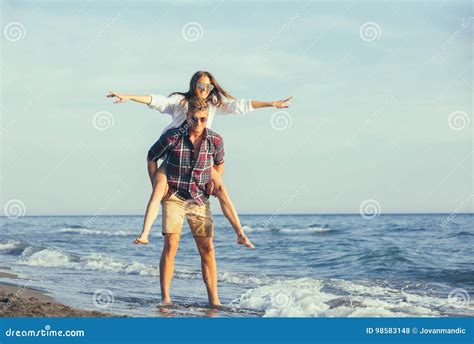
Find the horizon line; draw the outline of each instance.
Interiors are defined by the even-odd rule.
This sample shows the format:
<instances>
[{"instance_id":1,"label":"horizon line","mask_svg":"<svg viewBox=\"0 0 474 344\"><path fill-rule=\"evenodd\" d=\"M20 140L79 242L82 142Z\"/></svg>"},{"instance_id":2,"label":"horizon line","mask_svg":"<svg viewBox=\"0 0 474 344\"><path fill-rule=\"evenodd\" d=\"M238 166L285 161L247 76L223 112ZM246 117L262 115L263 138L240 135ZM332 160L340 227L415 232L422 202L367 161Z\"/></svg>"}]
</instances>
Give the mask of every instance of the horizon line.
<instances>
[{"instance_id":1,"label":"horizon line","mask_svg":"<svg viewBox=\"0 0 474 344\"><path fill-rule=\"evenodd\" d=\"M43 215L29 215L21 216L15 219L30 217L120 217L145 216L142 214L104 214L100 215L94 214L57 214L53 215L49 214ZM357 215L362 216L358 211L353 213L281 213L283 214L275 213L242 213L238 216L293 216L295 215L300 216L317 215L315 216L324 215ZM392 215L474 215L474 212L461 212L457 213L451 212L415 212L411 213L405 212L395 212L391 213L381 213L375 216ZM225 216L222 214L212 214L215 216ZM0 218L10 218L7 216L1 215ZM367 215L372 216L372 213Z\"/></svg>"}]
</instances>

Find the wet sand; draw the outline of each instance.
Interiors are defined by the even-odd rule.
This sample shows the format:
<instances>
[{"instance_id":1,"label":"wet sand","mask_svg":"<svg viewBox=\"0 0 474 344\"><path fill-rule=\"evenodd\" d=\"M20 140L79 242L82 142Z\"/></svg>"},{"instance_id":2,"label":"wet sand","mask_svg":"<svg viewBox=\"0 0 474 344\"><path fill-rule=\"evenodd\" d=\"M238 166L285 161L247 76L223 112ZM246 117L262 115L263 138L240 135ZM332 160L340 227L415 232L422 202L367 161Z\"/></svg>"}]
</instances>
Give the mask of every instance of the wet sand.
<instances>
[{"instance_id":1,"label":"wet sand","mask_svg":"<svg viewBox=\"0 0 474 344\"><path fill-rule=\"evenodd\" d=\"M28 287L28 280L19 279L17 275L4 271L0 271L0 278L7 279L12 279L12 284L4 281L0 282L0 317L118 317L114 315L96 311L91 311L75 309L57 302L55 299L38 290Z\"/></svg>"}]
</instances>

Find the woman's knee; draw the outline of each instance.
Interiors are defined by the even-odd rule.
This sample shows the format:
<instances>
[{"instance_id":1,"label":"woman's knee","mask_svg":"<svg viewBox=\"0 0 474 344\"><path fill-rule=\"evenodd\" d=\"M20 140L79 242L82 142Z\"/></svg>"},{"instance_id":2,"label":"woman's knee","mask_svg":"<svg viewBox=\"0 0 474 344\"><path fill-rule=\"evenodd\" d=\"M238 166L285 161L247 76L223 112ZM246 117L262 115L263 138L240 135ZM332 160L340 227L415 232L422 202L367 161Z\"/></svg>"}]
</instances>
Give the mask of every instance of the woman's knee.
<instances>
[{"instance_id":1,"label":"woman's knee","mask_svg":"<svg viewBox=\"0 0 474 344\"><path fill-rule=\"evenodd\" d=\"M218 181L213 180L214 185L213 194L217 197L223 196L226 195L227 191L223 182L222 183L222 179L221 179Z\"/></svg>"},{"instance_id":2,"label":"woman's knee","mask_svg":"<svg viewBox=\"0 0 474 344\"><path fill-rule=\"evenodd\" d=\"M168 187L168 183L166 175L163 175L157 172L155 175L154 180L154 184L153 193L156 194L163 194L167 191Z\"/></svg>"}]
</instances>

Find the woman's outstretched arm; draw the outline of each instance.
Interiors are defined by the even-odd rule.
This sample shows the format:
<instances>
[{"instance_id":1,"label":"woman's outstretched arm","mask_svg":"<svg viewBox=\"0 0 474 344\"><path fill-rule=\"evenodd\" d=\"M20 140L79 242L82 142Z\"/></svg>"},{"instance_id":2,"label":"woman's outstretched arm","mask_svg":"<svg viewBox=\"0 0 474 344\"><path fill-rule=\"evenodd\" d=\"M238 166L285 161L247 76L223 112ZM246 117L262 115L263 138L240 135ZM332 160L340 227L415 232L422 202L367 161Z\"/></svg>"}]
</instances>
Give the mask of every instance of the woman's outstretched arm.
<instances>
[{"instance_id":1,"label":"woman's outstretched arm","mask_svg":"<svg viewBox=\"0 0 474 344\"><path fill-rule=\"evenodd\" d=\"M271 107L280 108L288 108L289 104L293 97L292 96L285 99L272 102L268 102L252 100L251 103L252 107L255 108Z\"/></svg>"},{"instance_id":2,"label":"woman's outstretched arm","mask_svg":"<svg viewBox=\"0 0 474 344\"><path fill-rule=\"evenodd\" d=\"M118 99L113 102L116 103L121 103L125 102L129 100L149 105L151 103L152 97L149 95L143 95L145 96L137 95L132 95L120 93L113 92L109 91L110 93L105 97L111 97L111 98L115 97Z\"/></svg>"},{"instance_id":3,"label":"woman's outstretched arm","mask_svg":"<svg viewBox=\"0 0 474 344\"><path fill-rule=\"evenodd\" d=\"M258 108L270 107L281 108L289 108L289 103L293 97L289 97L289 98L281 100L271 102L259 101L255 100L237 99L232 100L224 103L217 108L216 114L220 115L239 114L247 114Z\"/></svg>"}]
</instances>

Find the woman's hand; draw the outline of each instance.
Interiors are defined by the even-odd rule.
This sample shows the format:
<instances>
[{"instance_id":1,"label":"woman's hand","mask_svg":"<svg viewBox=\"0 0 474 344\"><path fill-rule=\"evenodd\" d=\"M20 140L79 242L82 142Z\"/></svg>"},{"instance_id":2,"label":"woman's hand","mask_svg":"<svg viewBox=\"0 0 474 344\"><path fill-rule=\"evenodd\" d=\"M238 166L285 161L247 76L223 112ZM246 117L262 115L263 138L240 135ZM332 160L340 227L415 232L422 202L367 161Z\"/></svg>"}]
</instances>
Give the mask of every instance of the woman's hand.
<instances>
[{"instance_id":1,"label":"woman's hand","mask_svg":"<svg viewBox=\"0 0 474 344\"><path fill-rule=\"evenodd\" d=\"M113 103L123 103L131 99L132 98L128 95L120 93L117 93L109 91L110 93L105 97L111 97L111 98L115 97L118 99Z\"/></svg>"},{"instance_id":2,"label":"woman's hand","mask_svg":"<svg viewBox=\"0 0 474 344\"><path fill-rule=\"evenodd\" d=\"M283 100L279 100L272 103L272 106L276 108L288 108L291 101L293 97L292 96Z\"/></svg>"},{"instance_id":3,"label":"woman's hand","mask_svg":"<svg viewBox=\"0 0 474 344\"><path fill-rule=\"evenodd\" d=\"M215 192L214 187L214 183L212 180L210 181L205 185L207 195L211 195L215 197L216 196L214 190Z\"/></svg>"}]
</instances>

